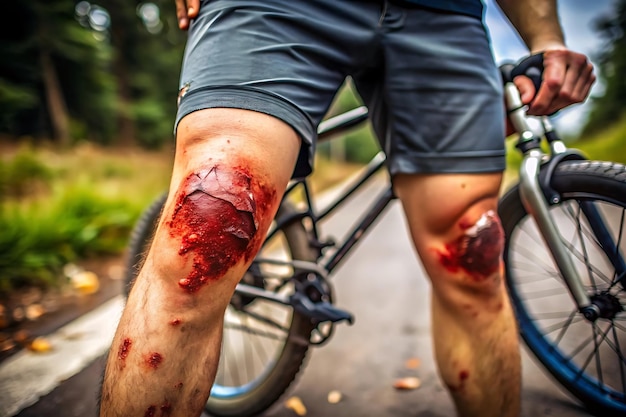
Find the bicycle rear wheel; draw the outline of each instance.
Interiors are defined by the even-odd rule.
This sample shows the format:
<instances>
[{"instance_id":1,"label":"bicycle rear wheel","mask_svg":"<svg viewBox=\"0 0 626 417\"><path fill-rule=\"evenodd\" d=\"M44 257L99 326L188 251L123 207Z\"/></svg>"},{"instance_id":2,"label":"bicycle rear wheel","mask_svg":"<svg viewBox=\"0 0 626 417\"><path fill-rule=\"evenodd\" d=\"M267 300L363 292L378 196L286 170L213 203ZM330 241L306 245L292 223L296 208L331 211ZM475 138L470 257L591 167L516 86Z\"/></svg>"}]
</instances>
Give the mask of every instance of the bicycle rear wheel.
<instances>
[{"instance_id":1,"label":"bicycle rear wheel","mask_svg":"<svg viewBox=\"0 0 626 417\"><path fill-rule=\"evenodd\" d=\"M626 167L618 164L587 161L565 161L558 166L550 184L561 195L561 201L551 206L550 211L583 281L584 286L590 298L602 307L602 317L590 322L579 312L534 223L522 205L517 187L510 190L500 201L500 214L506 237L504 255L507 282L523 339L535 356L556 379L594 414L605 416L626 416L626 337L625 290L626 284L624 260L626 253Z\"/></svg>"},{"instance_id":2,"label":"bicycle rear wheel","mask_svg":"<svg viewBox=\"0 0 626 417\"><path fill-rule=\"evenodd\" d=\"M222 347L216 378L205 408L210 415L220 417L253 416L265 411L281 397L296 377L306 357L311 332L315 327L309 318L295 312L292 307L264 299L248 297L235 293L225 313ZM263 246L257 258L261 258L281 261L284 265L271 265L254 262L246 273L241 282L285 295L293 293L293 268L288 265L289 260L315 261L316 251L311 248L306 230L300 221L294 221L276 232ZM142 215L131 234L126 275L127 291L130 289L149 246L165 200L163 194ZM277 214L277 219L295 211L289 203L283 202Z\"/></svg>"}]
</instances>

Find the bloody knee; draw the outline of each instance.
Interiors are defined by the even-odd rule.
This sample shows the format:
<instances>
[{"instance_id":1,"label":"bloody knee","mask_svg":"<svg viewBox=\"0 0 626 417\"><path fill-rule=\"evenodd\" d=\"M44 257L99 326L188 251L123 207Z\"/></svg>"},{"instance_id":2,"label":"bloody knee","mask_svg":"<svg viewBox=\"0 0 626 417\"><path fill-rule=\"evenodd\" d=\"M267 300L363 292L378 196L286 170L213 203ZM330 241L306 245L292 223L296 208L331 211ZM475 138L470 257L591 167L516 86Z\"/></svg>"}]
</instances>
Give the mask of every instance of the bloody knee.
<instances>
[{"instance_id":1,"label":"bloody knee","mask_svg":"<svg viewBox=\"0 0 626 417\"><path fill-rule=\"evenodd\" d=\"M474 224L461 220L458 224L461 234L456 238L445 244L443 248L436 249L440 265L446 270L454 274L462 274L474 282L483 282L497 274L500 269L504 238L504 234L498 216L494 210L489 210L484 213Z\"/></svg>"},{"instance_id":2,"label":"bloody knee","mask_svg":"<svg viewBox=\"0 0 626 417\"><path fill-rule=\"evenodd\" d=\"M184 179L177 192L173 211L166 223L170 236L181 243L177 255L189 259L192 266L190 272L178 281L179 288L191 293L197 292L207 282L223 277L229 269L242 260L248 261L253 258L260 245L263 233L259 232L259 220L265 213L276 197L276 193L272 188L259 184L246 168L236 167L213 166L190 174Z\"/></svg>"}]
</instances>

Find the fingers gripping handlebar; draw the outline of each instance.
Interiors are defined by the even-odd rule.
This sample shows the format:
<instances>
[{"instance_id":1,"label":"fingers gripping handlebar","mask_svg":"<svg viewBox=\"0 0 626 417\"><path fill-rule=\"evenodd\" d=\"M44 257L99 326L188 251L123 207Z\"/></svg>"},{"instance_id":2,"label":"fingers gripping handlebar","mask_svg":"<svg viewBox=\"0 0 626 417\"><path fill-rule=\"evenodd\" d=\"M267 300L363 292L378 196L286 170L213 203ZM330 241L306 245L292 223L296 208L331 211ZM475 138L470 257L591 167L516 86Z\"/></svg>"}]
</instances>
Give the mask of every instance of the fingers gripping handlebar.
<instances>
[{"instance_id":1,"label":"fingers gripping handlebar","mask_svg":"<svg viewBox=\"0 0 626 417\"><path fill-rule=\"evenodd\" d=\"M500 66L500 70L504 84L511 82L518 76L523 75L528 77L532 80L536 90L538 91L541 85L544 66L543 65L543 53L538 53L529 56L521 60L519 63L515 64L508 63Z\"/></svg>"},{"instance_id":2,"label":"fingers gripping handlebar","mask_svg":"<svg viewBox=\"0 0 626 417\"><path fill-rule=\"evenodd\" d=\"M535 86L535 91L538 91L542 83L543 63L543 53L538 53L525 58L516 64L506 63L499 67L504 87L505 100L509 118L516 131L521 134L524 142L530 141L536 139L527 121L526 114L519 90L513 81L518 76L522 75L530 78Z\"/></svg>"}]
</instances>

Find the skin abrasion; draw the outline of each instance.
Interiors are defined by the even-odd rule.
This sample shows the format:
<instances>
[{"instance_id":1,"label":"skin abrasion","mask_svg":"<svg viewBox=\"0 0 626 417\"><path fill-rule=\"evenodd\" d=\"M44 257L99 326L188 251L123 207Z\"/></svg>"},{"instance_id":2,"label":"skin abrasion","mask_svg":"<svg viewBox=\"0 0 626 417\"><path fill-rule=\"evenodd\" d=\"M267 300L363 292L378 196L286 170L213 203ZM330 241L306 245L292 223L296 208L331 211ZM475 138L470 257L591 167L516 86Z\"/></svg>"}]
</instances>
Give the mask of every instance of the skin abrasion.
<instances>
[{"instance_id":1,"label":"skin abrasion","mask_svg":"<svg viewBox=\"0 0 626 417\"><path fill-rule=\"evenodd\" d=\"M161 354L157 352L152 352L146 356L145 361L148 366L154 369L157 369L161 364L163 360L163 358Z\"/></svg>"},{"instance_id":2,"label":"skin abrasion","mask_svg":"<svg viewBox=\"0 0 626 417\"><path fill-rule=\"evenodd\" d=\"M465 370L461 370L458 375L458 384L453 384L447 383L447 385L450 391L457 393L461 393L463 392L465 388L465 384L470 375L469 376L469 371Z\"/></svg>"},{"instance_id":3,"label":"skin abrasion","mask_svg":"<svg viewBox=\"0 0 626 417\"><path fill-rule=\"evenodd\" d=\"M180 241L179 255L192 258L192 271L178 282L178 286L189 293L195 293L206 283L220 278L241 259L250 260L255 254L257 230L259 226L256 219L258 214L267 207L275 196L275 192L253 185L252 176L245 168L225 168L215 166L189 175L184 181L176 198L176 205L171 218L167 223L171 236Z\"/></svg>"},{"instance_id":4,"label":"skin abrasion","mask_svg":"<svg viewBox=\"0 0 626 417\"><path fill-rule=\"evenodd\" d=\"M464 272L475 281L480 282L490 277L499 270L500 266L504 239L502 228L495 211L491 210L483 214L474 225L470 225L460 222L459 227L463 230L463 234L453 241L445 245L444 250L438 250L439 258L441 265L452 273Z\"/></svg>"},{"instance_id":5,"label":"skin abrasion","mask_svg":"<svg viewBox=\"0 0 626 417\"><path fill-rule=\"evenodd\" d=\"M132 340L129 338L125 338L121 343L118 350L118 358L120 361L122 370L125 366L126 358L127 358L130 352L132 345Z\"/></svg>"}]
</instances>

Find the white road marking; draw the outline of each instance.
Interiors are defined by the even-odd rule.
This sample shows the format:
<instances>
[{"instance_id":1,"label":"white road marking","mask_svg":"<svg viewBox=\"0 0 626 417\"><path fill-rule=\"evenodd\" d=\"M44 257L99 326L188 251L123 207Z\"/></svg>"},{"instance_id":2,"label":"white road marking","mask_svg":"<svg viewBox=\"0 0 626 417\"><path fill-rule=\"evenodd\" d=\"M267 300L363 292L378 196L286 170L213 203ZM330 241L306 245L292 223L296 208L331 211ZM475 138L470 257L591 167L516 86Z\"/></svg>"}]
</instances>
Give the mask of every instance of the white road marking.
<instances>
[{"instance_id":1,"label":"white road marking","mask_svg":"<svg viewBox=\"0 0 626 417\"><path fill-rule=\"evenodd\" d=\"M10 357L0 364L0 417L12 417L25 408L37 402L39 398L49 393L62 382L81 371L109 349L125 300L121 295L110 300L46 337L52 346L52 351L45 353L36 353L24 350Z\"/></svg>"}]
</instances>

